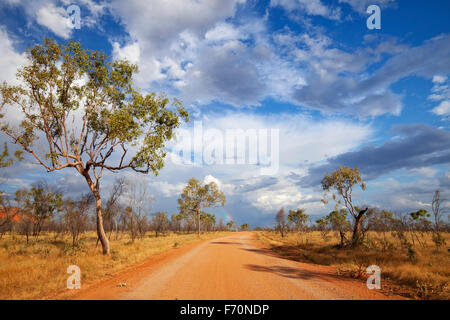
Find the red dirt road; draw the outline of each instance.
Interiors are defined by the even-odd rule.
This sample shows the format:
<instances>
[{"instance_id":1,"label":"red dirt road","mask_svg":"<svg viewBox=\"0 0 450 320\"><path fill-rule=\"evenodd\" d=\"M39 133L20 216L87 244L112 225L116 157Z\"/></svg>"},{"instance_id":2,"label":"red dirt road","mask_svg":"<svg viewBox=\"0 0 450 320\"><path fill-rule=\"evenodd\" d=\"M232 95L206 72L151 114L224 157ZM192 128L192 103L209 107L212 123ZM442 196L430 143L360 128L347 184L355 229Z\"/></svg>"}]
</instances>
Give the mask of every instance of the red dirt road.
<instances>
[{"instance_id":1,"label":"red dirt road","mask_svg":"<svg viewBox=\"0 0 450 320\"><path fill-rule=\"evenodd\" d=\"M137 267L128 269L111 278L81 289L75 296L65 296L72 299L192 299L221 299L225 300L242 299L256 300L275 299L293 299L297 300L310 299L402 299L398 296L386 296L379 292L367 289L364 280L355 280L337 276L333 267L315 265L287 260L274 255L271 251L264 249L253 237L251 232L235 234L221 238L206 241L174 250L156 257ZM119 285L126 282L126 286Z\"/></svg>"}]
</instances>

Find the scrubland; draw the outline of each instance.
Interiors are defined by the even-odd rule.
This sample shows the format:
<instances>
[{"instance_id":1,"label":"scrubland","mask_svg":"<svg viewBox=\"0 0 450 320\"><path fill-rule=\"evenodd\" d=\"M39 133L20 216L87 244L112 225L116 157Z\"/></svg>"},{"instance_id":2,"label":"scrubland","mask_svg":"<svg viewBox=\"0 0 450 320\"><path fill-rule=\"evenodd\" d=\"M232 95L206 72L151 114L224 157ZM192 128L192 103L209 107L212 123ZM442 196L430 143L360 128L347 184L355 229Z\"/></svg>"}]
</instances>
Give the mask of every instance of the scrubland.
<instances>
[{"instance_id":1,"label":"scrubland","mask_svg":"<svg viewBox=\"0 0 450 320\"><path fill-rule=\"evenodd\" d=\"M256 236L275 252L287 259L318 264L336 266L336 274L358 278L363 278L369 276L364 272L369 265L376 265L381 268L382 284L382 290L387 294L397 293L411 298L422 299L450 299L450 255L448 246L436 247L432 240L432 234L424 232L420 236L421 242L409 248L404 247L392 232L379 233L370 231L365 242L360 248L339 247L339 235L335 232L324 233L317 231L301 232L291 232L283 237L279 233L272 231L258 231ZM450 244L450 233L443 233L447 244Z\"/></svg>"},{"instance_id":2,"label":"scrubland","mask_svg":"<svg viewBox=\"0 0 450 320\"><path fill-rule=\"evenodd\" d=\"M130 241L129 234L121 234L117 240L113 235L111 242L111 255L103 255L100 244L96 245L97 236L92 230L83 236L78 246L73 247L70 236L62 237L52 233L42 233L37 239L33 237L27 245L23 236L11 234L5 234L0 241L0 299L37 299L51 297L66 290L66 281L69 276L66 272L69 265L77 265L81 270L81 284L90 282L112 274L120 270L143 261L152 256L197 241L222 236L227 232L211 232L202 234L200 240L194 233L169 233L163 236L146 235L142 240Z\"/></svg>"}]
</instances>

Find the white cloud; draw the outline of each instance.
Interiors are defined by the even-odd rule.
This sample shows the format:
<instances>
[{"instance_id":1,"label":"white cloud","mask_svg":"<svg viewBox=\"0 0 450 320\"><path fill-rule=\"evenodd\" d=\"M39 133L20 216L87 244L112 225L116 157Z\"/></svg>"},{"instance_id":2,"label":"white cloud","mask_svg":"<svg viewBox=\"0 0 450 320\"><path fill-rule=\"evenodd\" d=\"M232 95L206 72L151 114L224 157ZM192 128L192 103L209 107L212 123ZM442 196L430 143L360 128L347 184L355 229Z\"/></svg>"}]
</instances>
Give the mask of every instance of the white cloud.
<instances>
[{"instance_id":1,"label":"white cloud","mask_svg":"<svg viewBox=\"0 0 450 320\"><path fill-rule=\"evenodd\" d=\"M416 168L411 170L411 171L414 175L418 175L427 178L431 178L435 177L439 170L434 168L428 167L424 167L420 168Z\"/></svg>"},{"instance_id":2,"label":"white cloud","mask_svg":"<svg viewBox=\"0 0 450 320\"><path fill-rule=\"evenodd\" d=\"M150 183L150 185L155 191L160 193L166 197L170 197L179 196L185 186L185 184L180 182L178 183L170 183L166 181L155 181Z\"/></svg>"},{"instance_id":3,"label":"white cloud","mask_svg":"<svg viewBox=\"0 0 450 320\"><path fill-rule=\"evenodd\" d=\"M446 101L442 101L438 106L433 109L431 111L437 115L445 116L450 115L450 101L448 100L444 100Z\"/></svg>"},{"instance_id":4,"label":"white cloud","mask_svg":"<svg viewBox=\"0 0 450 320\"><path fill-rule=\"evenodd\" d=\"M332 8L326 5L320 0L271 0L269 4L273 7L278 6L284 7L283 8L288 11L300 11L304 12L308 15L321 16L328 19L335 20L339 20L341 16L341 12L339 8Z\"/></svg>"},{"instance_id":5,"label":"white cloud","mask_svg":"<svg viewBox=\"0 0 450 320\"><path fill-rule=\"evenodd\" d=\"M113 55L115 59L121 60L125 59L130 61L132 63L138 63L140 59L140 48L138 43L137 42L129 44L121 48L119 42L113 42Z\"/></svg>"},{"instance_id":6,"label":"white cloud","mask_svg":"<svg viewBox=\"0 0 450 320\"><path fill-rule=\"evenodd\" d=\"M215 182L218 187L220 191L224 192L224 194L229 195L230 195L233 193L235 186L232 184L225 184L223 183L217 178L212 175L206 175L203 181L204 184L208 184L212 182Z\"/></svg>"},{"instance_id":7,"label":"white cloud","mask_svg":"<svg viewBox=\"0 0 450 320\"><path fill-rule=\"evenodd\" d=\"M6 81L10 84L17 84L16 76L17 68L25 64L26 62L26 57L25 53L20 53L16 52L13 46L13 43L9 37L6 29L0 27L0 71L1 69L0 78L0 82Z\"/></svg>"},{"instance_id":8,"label":"white cloud","mask_svg":"<svg viewBox=\"0 0 450 320\"><path fill-rule=\"evenodd\" d=\"M445 76L440 75L437 75L433 76L432 82L435 83L440 84L444 83L447 79L447 77Z\"/></svg>"},{"instance_id":9,"label":"white cloud","mask_svg":"<svg viewBox=\"0 0 450 320\"><path fill-rule=\"evenodd\" d=\"M65 9L60 7L56 7L52 4L47 5L49 6L42 7L37 11L36 16L36 21L41 25L46 27L50 30L55 34L67 40L72 34L72 29L70 25L70 20Z\"/></svg>"}]
</instances>

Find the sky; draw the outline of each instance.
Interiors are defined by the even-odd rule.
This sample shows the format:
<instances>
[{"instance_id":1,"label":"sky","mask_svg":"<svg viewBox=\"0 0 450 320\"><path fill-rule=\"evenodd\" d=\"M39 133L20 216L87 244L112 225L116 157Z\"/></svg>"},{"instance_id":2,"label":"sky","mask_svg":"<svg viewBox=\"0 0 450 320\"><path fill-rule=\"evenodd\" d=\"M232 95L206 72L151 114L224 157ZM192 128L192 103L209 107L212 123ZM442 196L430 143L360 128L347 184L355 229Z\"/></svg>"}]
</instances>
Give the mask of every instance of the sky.
<instances>
[{"instance_id":1,"label":"sky","mask_svg":"<svg viewBox=\"0 0 450 320\"><path fill-rule=\"evenodd\" d=\"M154 197L153 210L164 210L170 214L177 212L177 199L189 178L194 177L207 183L215 181L226 195L227 203L223 208L208 209L220 218L262 227L272 225L277 211L283 206L285 210L305 208L313 221L333 209L333 204L323 205L320 180L341 165L359 168L367 185L366 191L355 189L355 200L358 205L371 205L401 213L424 208L429 210L434 191L438 188L448 199L450 186L450 81L450 2L445 0L422 1L376 0L190 0L112 1L0 0L0 81L15 83L16 68L26 63L25 50L49 36L58 42L79 41L84 48L104 51L112 59L126 59L140 67L134 78L135 86L144 92L156 92L179 98L190 113L191 121L180 129L177 140L168 144L165 165L158 176L137 174L129 171L107 174L102 181L102 195L106 195L115 179L122 176L148 187ZM86 181L71 168L50 174L29 158L1 172L2 188L8 192L29 186L44 178L49 184L62 187L72 198L89 191ZM251 139L244 146L247 156L241 163L216 152L226 145L227 133L233 130L258 133L258 162L250 161ZM366 22L372 13L366 11L371 4L380 7L380 29L369 29ZM20 114L12 112L6 118L12 125L20 120ZM183 162L180 151L192 150ZM214 146L218 146L212 160L208 153ZM261 140L268 150L261 154ZM2 133L0 143L10 141ZM79 13L70 9L71 4L77 6ZM198 134L201 125L204 134Z\"/></svg>"}]
</instances>

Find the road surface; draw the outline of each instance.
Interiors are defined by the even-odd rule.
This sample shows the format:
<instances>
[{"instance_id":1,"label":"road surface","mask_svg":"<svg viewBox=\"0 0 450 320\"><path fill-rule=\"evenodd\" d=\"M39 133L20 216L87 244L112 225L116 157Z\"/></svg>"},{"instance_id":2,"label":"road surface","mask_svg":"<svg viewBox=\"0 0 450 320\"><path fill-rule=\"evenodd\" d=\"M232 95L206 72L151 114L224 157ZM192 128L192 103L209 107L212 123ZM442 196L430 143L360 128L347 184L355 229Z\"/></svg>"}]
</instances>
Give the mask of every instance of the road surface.
<instances>
[{"instance_id":1,"label":"road surface","mask_svg":"<svg viewBox=\"0 0 450 320\"><path fill-rule=\"evenodd\" d=\"M302 263L285 259L262 247L251 232L243 232L217 239L209 240L179 248L151 259L142 265L127 270L111 278L100 281L81 290L68 298L73 299L187 299L221 299L225 300L242 299L254 300L277 299L293 299L297 300L310 299L396 299L400 296L386 296L379 292L367 289L364 280L357 280L337 276L333 267Z\"/></svg>"}]
</instances>

